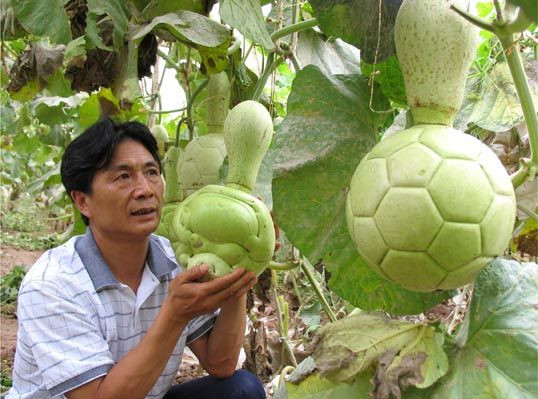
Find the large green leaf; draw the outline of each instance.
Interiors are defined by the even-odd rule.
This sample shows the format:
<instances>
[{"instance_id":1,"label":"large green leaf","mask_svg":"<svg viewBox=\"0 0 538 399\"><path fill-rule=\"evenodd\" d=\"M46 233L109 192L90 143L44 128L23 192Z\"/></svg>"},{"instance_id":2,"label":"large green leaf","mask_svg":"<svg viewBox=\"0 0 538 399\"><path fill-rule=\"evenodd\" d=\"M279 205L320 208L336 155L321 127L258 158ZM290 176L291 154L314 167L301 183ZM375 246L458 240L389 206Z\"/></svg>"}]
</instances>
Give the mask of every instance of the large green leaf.
<instances>
[{"instance_id":1,"label":"large green leaf","mask_svg":"<svg viewBox=\"0 0 538 399\"><path fill-rule=\"evenodd\" d=\"M53 42L67 44L71 39L71 35L70 26L67 14L64 7L68 0L49 0L45 1L39 0L12 0L13 9L18 20L22 25L26 31L38 36L48 36Z\"/></svg>"},{"instance_id":2,"label":"large green leaf","mask_svg":"<svg viewBox=\"0 0 538 399\"><path fill-rule=\"evenodd\" d=\"M216 47L230 40L230 35L226 27L204 16L188 11L180 11L176 13L171 13L154 18L152 21L133 30L132 39L139 42L151 31L161 29L166 31L176 39L185 42L207 47Z\"/></svg>"},{"instance_id":3,"label":"large green leaf","mask_svg":"<svg viewBox=\"0 0 538 399\"><path fill-rule=\"evenodd\" d=\"M114 48L117 50L123 47L126 33L127 33L130 14L128 7L126 6L126 2L119 0L88 0L87 3L89 13L97 16L106 15L110 16L114 24L113 39Z\"/></svg>"},{"instance_id":4,"label":"large green leaf","mask_svg":"<svg viewBox=\"0 0 538 399\"><path fill-rule=\"evenodd\" d=\"M273 50L275 46L270 37L265 25L265 20L261 11L260 0L220 0L220 16L225 23L236 29L253 42L260 44L268 50Z\"/></svg>"},{"instance_id":5,"label":"large green leaf","mask_svg":"<svg viewBox=\"0 0 538 399\"><path fill-rule=\"evenodd\" d=\"M532 20L533 22L538 23L538 2L535 0L508 0L508 2L520 7L525 12L526 16Z\"/></svg>"},{"instance_id":6,"label":"large green leaf","mask_svg":"<svg viewBox=\"0 0 538 399\"><path fill-rule=\"evenodd\" d=\"M144 7L142 12L138 18L139 21L148 21L158 16L181 10L186 10L201 14L205 13L205 7L206 1L198 0L150 0Z\"/></svg>"},{"instance_id":7,"label":"large green leaf","mask_svg":"<svg viewBox=\"0 0 538 399\"><path fill-rule=\"evenodd\" d=\"M399 393L402 387L413 385L427 388L447 372L448 364L447 356L442 348L443 336L432 327L403 320L390 319L387 315L381 312L366 312L362 311L322 327L318 335L318 341L312 356L321 376L341 382L353 382L358 375L372 366L376 367L375 392Z\"/></svg>"},{"instance_id":8,"label":"large green leaf","mask_svg":"<svg viewBox=\"0 0 538 399\"><path fill-rule=\"evenodd\" d=\"M360 73L359 60L360 59L358 50L346 43L338 39L329 39L321 33L311 30L300 32L297 47L297 57L303 67L311 64L320 68L324 74L345 74Z\"/></svg>"},{"instance_id":9,"label":"large green leaf","mask_svg":"<svg viewBox=\"0 0 538 399\"><path fill-rule=\"evenodd\" d=\"M381 1L377 0L309 0L323 32L330 36L338 37L360 49L362 59L369 63L380 62L395 54L395 49L393 37L394 22L402 0ZM380 4L381 6L381 13L379 13Z\"/></svg>"},{"instance_id":10,"label":"large green leaf","mask_svg":"<svg viewBox=\"0 0 538 399\"><path fill-rule=\"evenodd\" d=\"M292 243L314 263L323 262L332 275L329 284L336 293L356 306L367 310L382 309L394 314L408 314L419 313L430 308L449 296L448 292L426 294L411 292L379 277L359 256L347 230L345 215L345 201L351 177L360 160L375 144L379 128L387 114L372 112L370 108L370 88L366 78L359 75L324 75L316 66L307 66L296 75L288 101L287 115L275 137L274 147L270 151L274 152L273 206L277 221ZM377 110L387 110L390 105L376 84L371 106Z\"/></svg>"},{"instance_id":11,"label":"large green leaf","mask_svg":"<svg viewBox=\"0 0 538 399\"><path fill-rule=\"evenodd\" d=\"M534 399L538 397L538 380L537 376L538 358L538 265L534 263L520 264L514 261L496 260L489 265L477 276L474 286L473 296L467 316L465 328L461 329L457 340L466 343L461 347L455 349L451 356L449 373L441 379L426 397L422 391L411 390L405 398L413 398L424 397L438 399Z\"/></svg>"},{"instance_id":12,"label":"large green leaf","mask_svg":"<svg viewBox=\"0 0 538 399\"><path fill-rule=\"evenodd\" d=\"M202 64L201 69L203 73L212 74L220 72L226 68L227 64L227 52L231 38L230 33L226 27L204 16L188 11L180 11L176 13L171 13L154 18L150 23L141 26L135 29L132 34L132 39L138 43L149 33L155 30L157 34L163 33L167 38L169 35L171 40L176 40L195 47L199 52L202 59Z\"/></svg>"},{"instance_id":13,"label":"large green leaf","mask_svg":"<svg viewBox=\"0 0 538 399\"><path fill-rule=\"evenodd\" d=\"M489 131L498 132L504 132L520 124L524 119L523 114L519 100L508 65L504 62L496 64L486 78L479 92L467 97L463 109L464 114L470 114L467 121L467 125L473 125ZM538 63L530 61L525 63L527 76L538 76ZM531 93L535 104L538 104L538 93L535 87L537 85L531 85Z\"/></svg>"}]
</instances>

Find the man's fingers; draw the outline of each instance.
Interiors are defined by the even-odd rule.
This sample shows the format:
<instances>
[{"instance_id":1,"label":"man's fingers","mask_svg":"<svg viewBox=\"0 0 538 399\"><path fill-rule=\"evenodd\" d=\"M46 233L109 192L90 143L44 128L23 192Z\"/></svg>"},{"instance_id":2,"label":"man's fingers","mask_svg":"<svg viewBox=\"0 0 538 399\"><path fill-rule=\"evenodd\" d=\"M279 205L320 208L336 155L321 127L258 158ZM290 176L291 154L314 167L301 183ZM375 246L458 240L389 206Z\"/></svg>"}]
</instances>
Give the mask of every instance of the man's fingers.
<instances>
[{"instance_id":1,"label":"man's fingers","mask_svg":"<svg viewBox=\"0 0 538 399\"><path fill-rule=\"evenodd\" d=\"M210 267L206 264L200 264L200 265L190 268L186 270L177 277L181 277L183 281L188 282L193 282L197 280L203 276L208 272L209 268Z\"/></svg>"},{"instance_id":2,"label":"man's fingers","mask_svg":"<svg viewBox=\"0 0 538 399\"><path fill-rule=\"evenodd\" d=\"M240 278L231 284L224 287L219 291L214 293L212 296L216 303L220 303L224 302L232 297L238 298L245 293L255 284L256 280L255 274L252 272L246 272L241 275Z\"/></svg>"},{"instance_id":3,"label":"man's fingers","mask_svg":"<svg viewBox=\"0 0 538 399\"><path fill-rule=\"evenodd\" d=\"M231 286L235 282L240 279L245 272L245 269L239 268L230 273L226 275L212 280L206 283L204 283L207 294L213 294L221 291L226 288Z\"/></svg>"}]
</instances>

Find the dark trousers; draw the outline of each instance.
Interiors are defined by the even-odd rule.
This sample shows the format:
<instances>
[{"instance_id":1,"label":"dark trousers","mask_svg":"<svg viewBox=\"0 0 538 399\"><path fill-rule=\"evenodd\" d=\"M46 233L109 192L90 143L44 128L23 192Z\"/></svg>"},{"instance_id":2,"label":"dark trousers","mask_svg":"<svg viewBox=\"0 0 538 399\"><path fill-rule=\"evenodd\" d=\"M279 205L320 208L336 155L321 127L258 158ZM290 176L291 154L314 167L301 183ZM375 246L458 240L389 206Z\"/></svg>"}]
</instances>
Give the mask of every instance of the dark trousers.
<instances>
[{"instance_id":1,"label":"dark trousers","mask_svg":"<svg viewBox=\"0 0 538 399\"><path fill-rule=\"evenodd\" d=\"M237 370L231 377L223 379L218 379L211 376L207 376L189 381L181 384L172 386L162 399L258 399L265 399L266 397L263 386L258 378L253 374L244 370Z\"/></svg>"}]
</instances>

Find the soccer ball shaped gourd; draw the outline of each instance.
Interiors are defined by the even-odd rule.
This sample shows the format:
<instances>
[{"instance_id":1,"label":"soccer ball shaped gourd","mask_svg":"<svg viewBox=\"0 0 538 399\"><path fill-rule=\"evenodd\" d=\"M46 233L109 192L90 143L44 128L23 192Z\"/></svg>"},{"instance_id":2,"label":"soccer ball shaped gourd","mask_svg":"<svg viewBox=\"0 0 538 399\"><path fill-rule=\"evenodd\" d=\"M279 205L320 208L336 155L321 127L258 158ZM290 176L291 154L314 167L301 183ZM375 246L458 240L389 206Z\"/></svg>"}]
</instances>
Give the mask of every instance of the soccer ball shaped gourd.
<instances>
[{"instance_id":1,"label":"soccer ball shaped gourd","mask_svg":"<svg viewBox=\"0 0 538 399\"><path fill-rule=\"evenodd\" d=\"M184 197L188 196L205 185L218 183L220 169L226 156L226 148L223 135L224 123L227 116L230 97L230 82L225 71L211 76L207 87L206 116L207 134L196 138L188 143L178 165L178 175L180 179Z\"/></svg>"},{"instance_id":2,"label":"soccer ball shaped gourd","mask_svg":"<svg viewBox=\"0 0 538 399\"><path fill-rule=\"evenodd\" d=\"M179 174L184 197L187 197L205 185L218 183L219 170L226 156L226 149L222 133L211 133L196 138L187 145L183 153L179 164L180 172Z\"/></svg>"},{"instance_id":3,"label":"soccer ball shaped gourd","mask_svg":"<svg viewBox=\"0 0 538 399\"><path fill-rule=\"evenodd\" d=\"M250 194L255 183L259 167L270 143L273 131L272 120L267 110L260 104L254 101L245 101L234 107L229 113L224 125L224 137L229 159L229 169L226 186L214 185L206 185L189 196L173 210L166 229L177 259L185 267L190 268L206 262L209 266L208 278L218 277L229 273L235 269L241 267L254 272L258 275L266 268L273 256L275 243L275 232L270 211L264 203Z\"/></svg>"},{"instance_id":4,"label":"soccer ball shaped gourd","mask_svg":"<svg viewBox=\"0 0 538 399\"><path fill-rule=\"evenodd\" d=\"M438 125L419 125L398 133L380 142L360 163L353 175L347 201L347 216L348 228L359 252L371 268L384 277L412 290L427 291L456 288L472 281L477 273L490 261L505 250L511 236L515 214L515 197L511 182L503 166L494 153L477 139L451 128Z\"/></svg>"},{"instance_id":5,"label":"soccer ball shaped gourd","mask_svg":"<svg viewBox=\"0 0 538 399\"><path fill-rule=\"evenodd\" d=\"M381 141L362 159L353 175L347 199L346 214L348 229L359 253L370 267L383 277L411 290L424 292L442 289L452 289L472 282L477 273L493 258L503 253L510 239L516 212L514 191L509 177L500 161L488 147L473 137L450 127L461 104L465 79L475 48L476 29L450 9L450 4L464 1L433 0L429 1L404 0L395 22L395 38L397 54L405 80L407 95L415 125Z\"/></svg>"}]
</instances>

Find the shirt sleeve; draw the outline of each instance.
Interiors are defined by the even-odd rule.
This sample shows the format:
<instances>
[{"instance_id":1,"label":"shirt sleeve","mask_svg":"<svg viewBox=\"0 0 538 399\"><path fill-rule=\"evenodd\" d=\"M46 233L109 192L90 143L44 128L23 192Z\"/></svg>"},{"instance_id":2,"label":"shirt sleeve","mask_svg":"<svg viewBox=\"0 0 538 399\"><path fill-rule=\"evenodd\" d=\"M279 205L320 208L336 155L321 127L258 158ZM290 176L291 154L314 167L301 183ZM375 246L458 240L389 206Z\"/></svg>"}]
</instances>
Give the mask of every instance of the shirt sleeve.
<instances>
[{"instance_id":1,"label":"shirt sleeve","mask_svg":"<svg viewBox=\"0 0 538 399\"><path fill-rule=\"evenodd\" d=\"M98 319L86 293L70 294L68 288L59 281L34 281L29 282L21 290L18 300L18 309L19 325L24 338L25 345L29 350L39 369L45 385L52 396L62 394L107 374L114 362L107 343L100 331Z\"/></svg>"},{"instance_id":2,"label":"shirt sleeve","mask_svg":"<svg viewBox=\"0 0 538 399\"><path fill-rule=\"evenodd\" d=\"M217 312L200 316L193 319L188 323L187 328L187 334L186 345L188 345L208 332L213 328L217 316Z\"/></svg>"}]
</instances>

